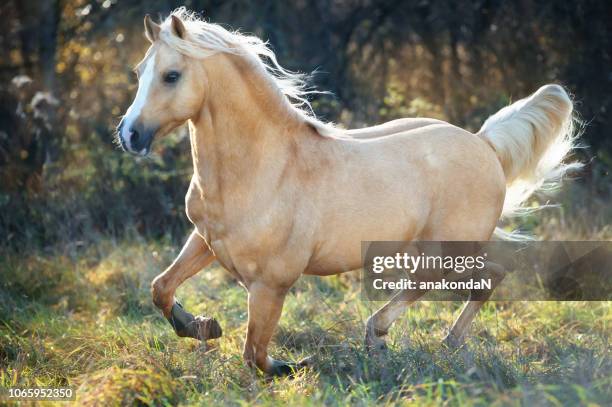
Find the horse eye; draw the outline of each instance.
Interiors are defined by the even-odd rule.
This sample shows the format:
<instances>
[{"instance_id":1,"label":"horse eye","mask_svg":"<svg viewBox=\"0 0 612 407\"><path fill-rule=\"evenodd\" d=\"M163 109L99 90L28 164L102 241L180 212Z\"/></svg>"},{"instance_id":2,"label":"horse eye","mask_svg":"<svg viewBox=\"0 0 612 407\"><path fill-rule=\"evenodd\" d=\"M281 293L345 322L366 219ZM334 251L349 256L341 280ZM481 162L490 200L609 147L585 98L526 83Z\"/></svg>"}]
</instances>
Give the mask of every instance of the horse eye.
<instances>
[{"instance_id":1,"label":"horse eye","mask_svg":"<svg viewBox=\"0 0 612 407\"><path fill-rule=\"evenodd\" d=\"M177 82L180 77L181 74L179 72L175 71L171 71L169 72L168 72L164 75L163 80L166 83L171 84Z\"/></svg>"}]
</instances>

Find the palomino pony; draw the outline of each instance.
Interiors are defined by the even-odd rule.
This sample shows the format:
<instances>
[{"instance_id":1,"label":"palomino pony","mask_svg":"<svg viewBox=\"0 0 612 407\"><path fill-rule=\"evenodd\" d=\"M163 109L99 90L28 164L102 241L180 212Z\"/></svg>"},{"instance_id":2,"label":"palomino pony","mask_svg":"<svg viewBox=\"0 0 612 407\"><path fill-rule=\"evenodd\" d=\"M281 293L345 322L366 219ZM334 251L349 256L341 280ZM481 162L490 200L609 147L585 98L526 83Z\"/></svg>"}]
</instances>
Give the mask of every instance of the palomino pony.
<instances>
[{"instance_id":1,"label":"palomino pony","mask_svg":"<svg viewBox=\"0 0 612 407\"><path fill-rule=\"evenodd\" d=\"M145 31L151 46L136 69L140 80L137 94L118 127L118 139L125 150L138 155L148 155L154 137L160 137L188 121L194 171L186 198L186 213L195 228L175 261L152 282L152 298L179 335L203 340L221 337L221 329L215 319L190 315L173 298L178 286L216 259L245 286L248 292L248 324L243 355L246 363L272 375L289 374L307 362L287 363L269 358L267 348L278 323L288 290L302 274L325 276L361 268L361 242L381 240L482 241L490 239L501 216L514 209L546 181L558 180L571 165L560 164L574 144L571 128L572 101L559 85L546 85L532 95L505 108L488 119L476 134L435 119L401 119L370 128L347 131L321 122L289 100L305 103L302 78L282 68L265 42L200 20L180 8L159 25L145 17ZM369 349L379 348L393 321L422 293L401 292L367 320L366 341ZM447 335L448 344L456 346L485 300L468 301Z\"/></svg>"}]
</instances>

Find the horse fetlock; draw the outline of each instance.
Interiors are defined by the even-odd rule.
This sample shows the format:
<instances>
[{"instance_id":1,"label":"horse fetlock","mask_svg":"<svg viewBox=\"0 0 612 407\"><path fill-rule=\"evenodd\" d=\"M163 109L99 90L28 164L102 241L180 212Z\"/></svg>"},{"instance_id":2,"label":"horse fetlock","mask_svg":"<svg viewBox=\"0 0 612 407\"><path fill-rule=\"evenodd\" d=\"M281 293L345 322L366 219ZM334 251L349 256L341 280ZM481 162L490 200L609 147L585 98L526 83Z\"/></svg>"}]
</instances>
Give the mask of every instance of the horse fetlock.
<instances>
[{"instance_id":1,"label":"horse fetlock","mask_svg":"<svg viewBox=\"0 0 612 407\"><path fill-rule=\"evenodd\" d=\"M370 339L366 340L366 350L369 356L378 356L384 354L389 349L384 339L378 338L374 339Z\"/></svg>"},{"instance_id":2,"label":"horse fetlock","mask_svg":"<svg viewBox=\"0 0 612 407\"><path fill-rule=\"evenodd\" d=\"M366 323L366 335L370 334L375 336L378 337L383 337L387 335L389 331L385 328L380 328L377 324L377 320L376 315L371 315L368 319Z\"/></svg>"},{"instance_id":3,"label":"horse fetlock","mask_svg":"<svg viewBox=\"0 0 612 407\"><path fill-rule=\"evenodd\" d=\"M182 306L178 303L174 303L171 310L170 315L167 319L173 327L176 333L180 337L189 337L203 341L218 338L222 336L222 330L220 325L216 319L210 317L200 316L196 316L184 310Z\"/></svg>"},{"instance_id":4,"label":"horse fetlock","mask_svg":"<svg viewBox=\"0 0 612 407\"><path fill-rule=\"evenodd\" d=\"M388 347L385 340L379 337L366 336L366 350L370 355L382 353L386 352L388 349Z\"/></svg>"},{"instance_id":5,"label":"horse fetlock","mask_svg":"<svg viewBox=\"0 0 612 407\"><path fill-rule=\"evenodd\" d=\"M375 320L371 317L366 324L366 328L365 341L366 349L370 354L383 352L387 350L387 346L385 341L383 338L387 335L387 331L375 327Z\"/></svg>"},{"instance_id":6,"label":"horse fetlock","mask_svg":"<svg viewBox=\"0 0 612 407\"><path fill-rule=\"evenodd\" d=\"M454 349L460 347L463 343L463 336L458 335L452 332L449 332L445 338L443 339L442 344L449 349Z\"/></svg>"},{"instance_id":7,"label":"horse fetlock","mask_svg":"<svg viewBox=\"0 0 612 407\"><path fill-rule=\"evenodd\" d=\"M255 359L253 354L248 352L243 352L243 359L248 368L255 368L256 366Z\"/></svg>"}]
</instances>

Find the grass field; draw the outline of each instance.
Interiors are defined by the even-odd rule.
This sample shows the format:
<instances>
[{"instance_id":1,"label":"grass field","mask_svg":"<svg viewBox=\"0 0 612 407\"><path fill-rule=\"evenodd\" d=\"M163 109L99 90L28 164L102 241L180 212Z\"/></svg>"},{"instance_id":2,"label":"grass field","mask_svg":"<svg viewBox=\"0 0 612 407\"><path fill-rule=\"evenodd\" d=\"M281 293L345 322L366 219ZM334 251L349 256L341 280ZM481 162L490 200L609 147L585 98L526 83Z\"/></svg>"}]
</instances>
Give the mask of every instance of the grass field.
<instances>
[{"instance_id":1,"label":"grass field","mask_svg":"<svg viewBox=\"0 0 612 407\"><path fill-rule=\"evenodd\" d=\"M26 258L12 254L2 258L0 266L0 362L0 386L76 386L80 405L110 405L138 403L161 405L190 404L244 404L335 405L372 403L414 405L608 405L612 399L611 364L609 346L612 306L609 302L542 302L538 303L500 302L487 304L472 328L473 334L465 347L451 352L438 345L460 303L423 302L412 307L390 332L390 351L385 360L369 360L363 348L363 323L375 305L361 300L357 273L328 278L304 278L293 290L284 309L283 318L271 349L272 355L291 360L315 354L316 367L301 372L296 378L269 380L244 366L241 359L243 337L246 325L246 292L216 266L205 270L178 290L181 299L189 310L217 317L224 330L224 337L205 346L194 340L177 338L150 302L149 281L176 255L178 248L165 242L149 242L136 237L125 241L104 240L90 247L67 246L64 252L33 253Z\"/></svg>"}]
</instances>

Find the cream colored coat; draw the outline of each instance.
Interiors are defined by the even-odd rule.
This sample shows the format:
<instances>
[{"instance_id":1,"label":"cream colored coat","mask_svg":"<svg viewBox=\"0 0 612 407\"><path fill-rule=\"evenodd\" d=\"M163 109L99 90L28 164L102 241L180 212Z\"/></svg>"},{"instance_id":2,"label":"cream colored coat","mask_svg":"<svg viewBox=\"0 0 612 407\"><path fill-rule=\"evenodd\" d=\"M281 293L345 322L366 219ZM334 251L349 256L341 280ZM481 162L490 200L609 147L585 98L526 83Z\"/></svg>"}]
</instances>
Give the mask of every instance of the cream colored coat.
<instances>
[{"instance_id":1,"label":"cream colored coat","mask_svg":"<svg viewBox=\"0 0 612 407\"><path fill-rule=\"evenodd\" d=\"M523 185L535 185L545 179L542 170L557 169L564 154L556 158L551 167L542 166L550 148L572 140L563 127L571 114L571 102L562 88L552 84L490 118L478 135L434 119L403 119L361 130L331 129L294 108L258 59L248 53L216 52L196 57L185 54L202 52L212 43L244 39L217 26L191 18L178 10L160 26L145 18L146 33L152 44L138 70L140 81L138 94L119 127L119 141L129 151L146 155L153 137L160 137L185 121L189 122L194 172L186 199L187 214L195 229L174 263L153 281L153 299L180 335L204 340L220 336L222 331L214 319L192 316L173 300L176 287L215 259L240 280L249 292L249 319L244 351L244 360L270 374L288 374L301 365L282 362L269 358L267 348L278 321L287 291L302 274L332 275L361 267L361 241L390 240L489 240L501 215L507 188L519 178ZM422 293L400 293L367 321L366 338L370 350L383 345L382 338L395 318ZM448 344L456 344L484 301L470 301L448 334ZM268 56L269 49L253 41Z\"/></svg>"}]
</instances>

